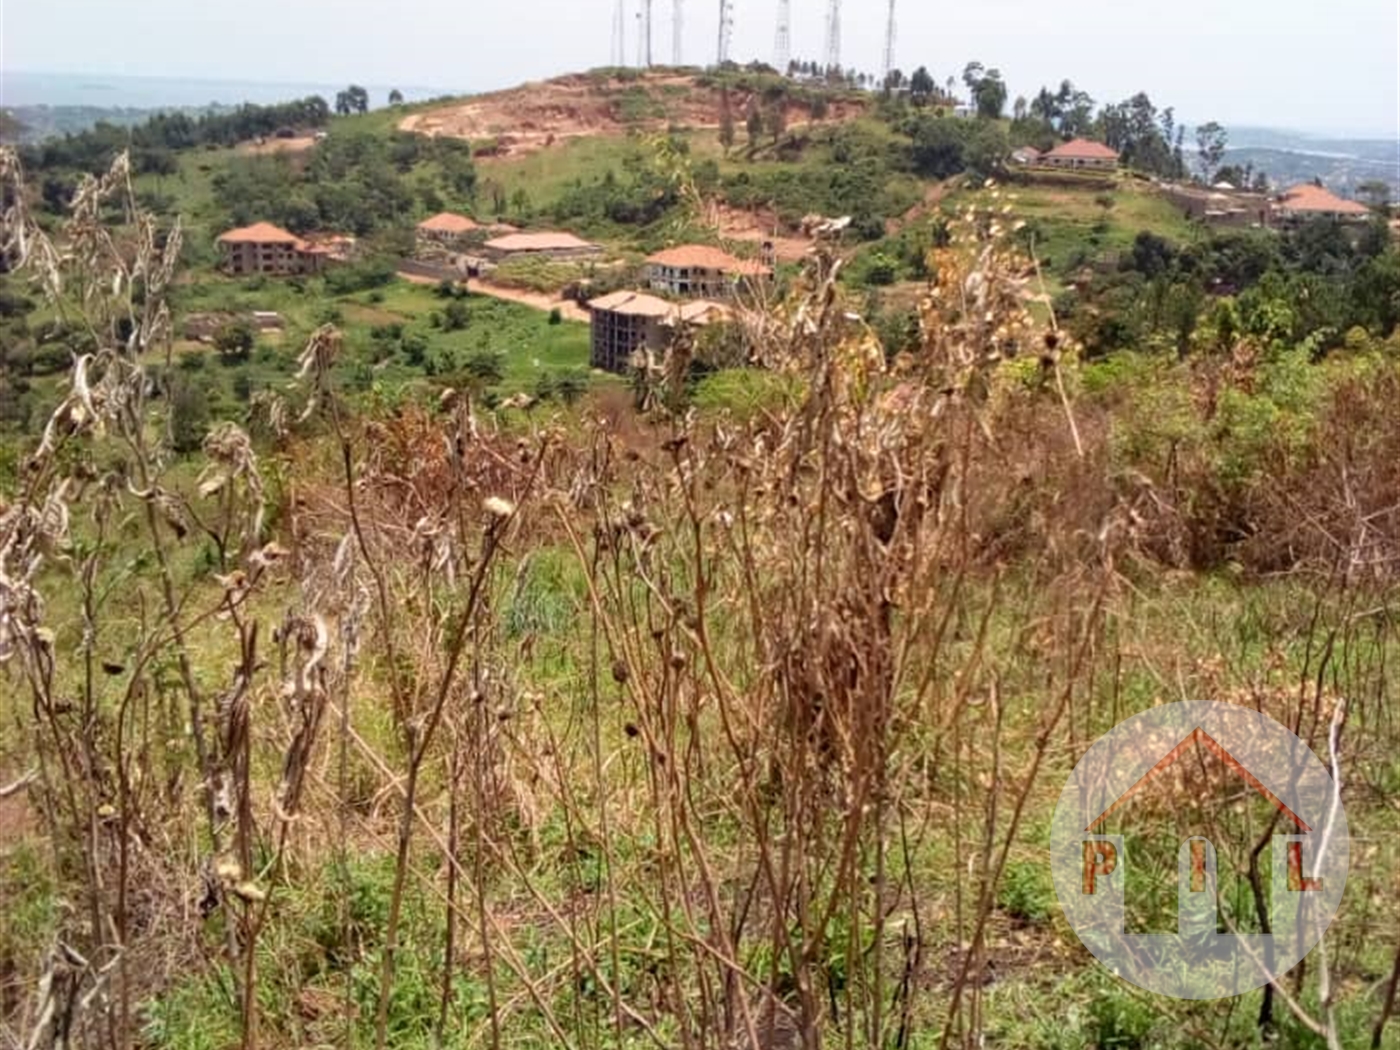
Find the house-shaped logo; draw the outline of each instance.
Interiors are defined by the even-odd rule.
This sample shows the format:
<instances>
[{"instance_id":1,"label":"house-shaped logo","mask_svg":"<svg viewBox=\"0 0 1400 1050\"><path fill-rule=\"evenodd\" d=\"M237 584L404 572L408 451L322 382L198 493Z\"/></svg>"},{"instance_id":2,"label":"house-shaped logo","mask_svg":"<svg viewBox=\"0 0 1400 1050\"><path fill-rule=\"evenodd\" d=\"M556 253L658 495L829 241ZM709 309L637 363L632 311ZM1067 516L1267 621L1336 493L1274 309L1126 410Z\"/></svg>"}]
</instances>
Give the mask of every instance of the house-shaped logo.
<instances>
[{"instance_id":1,"label":"house-shaped logo","mask_svg":"<svg viewBox=\"0 0 1400 1050\"><path fill-rule=\"evenodd\" d=\"M1150 990L1185 998L1215 998L1243 993L1290 969L1317 942L1339 905L1348 865L1345 816L1328 770L1294 734L1264 714L1232 705L1205 702L1167 705L1129 719L1101 738L1080 761L1062 794L1052 829L1052 867L1060 902L1086 947L1119 975ZM1271 841L1267 934L1239 932L1218 894L1217 844L1204 835L1191 834L1178 844L1176 933L1128 933L1125 920L1125 883L1133 860L1122 835L1107 831L1128 805L1151 794L1167 773L1195 768L1212 757L1242 797L1255 796L1268 802L1275 831Z\"/></svg>"}]
</instances>

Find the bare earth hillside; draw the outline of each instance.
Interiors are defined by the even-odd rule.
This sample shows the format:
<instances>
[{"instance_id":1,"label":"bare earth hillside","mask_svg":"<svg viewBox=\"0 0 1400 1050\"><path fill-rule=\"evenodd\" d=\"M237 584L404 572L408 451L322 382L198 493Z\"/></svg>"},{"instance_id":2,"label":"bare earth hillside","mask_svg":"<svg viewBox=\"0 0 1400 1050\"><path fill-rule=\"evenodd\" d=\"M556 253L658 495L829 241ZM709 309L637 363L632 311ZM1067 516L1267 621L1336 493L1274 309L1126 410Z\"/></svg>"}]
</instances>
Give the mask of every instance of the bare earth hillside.
<instances>
[{"instance_id":1,"label":"bare earth hillside","mask_svg":"<svg viewBox=\"0 0 1400 1050\"><path fill-rule=\"evenodd\" d=\"M496 155L519 157L572 138L619 134L634 130L659 130L671 125L712 128L720 123L721 96L720 87L699 83L694 76L671 73L654 73L626 79L586 74L571 75L479 96L406 117L399 125L401 130L476 140L494 140ZM833 100L821 122L843 122L865 109L857 100ZM736 120L741 126L753 93L731 89L730 102ZM806 105L789 103L788 120L790 126L812 121Z\"/></svg>"}]
</instances>

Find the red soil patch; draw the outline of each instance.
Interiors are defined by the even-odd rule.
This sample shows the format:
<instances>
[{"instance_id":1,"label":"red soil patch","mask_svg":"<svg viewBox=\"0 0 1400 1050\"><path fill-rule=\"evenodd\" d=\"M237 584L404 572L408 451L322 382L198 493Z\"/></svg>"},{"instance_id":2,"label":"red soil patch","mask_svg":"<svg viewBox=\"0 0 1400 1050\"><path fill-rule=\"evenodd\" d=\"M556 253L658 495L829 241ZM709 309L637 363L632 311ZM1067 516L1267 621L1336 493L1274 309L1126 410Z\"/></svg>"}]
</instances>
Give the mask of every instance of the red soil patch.
<instances>
[{"instance_id":1,"label":"red soil patch","mask_svg":"<svg viewBox=\"0 0 1400 1050\"><path fill-rule=\"evenodd\" d=\"M587 75L573 75L474 97L425 112L409 115L399 125L399 129L428 135L495 141L494 156L522 156L580 137L621 135L633 130L654 131L673 125L714 129L720 122L720 90L697 84L692 77L673 74L647 74L632 80L604 79ZM834 100L823 122L840 123L862 112L865 106L854 100ZM731 110L741 123L750 99L746 92L730 91ZM788 108L789 127L796 127L811 119L805 106L793 104Z\"/></svg>"}]
</instances>

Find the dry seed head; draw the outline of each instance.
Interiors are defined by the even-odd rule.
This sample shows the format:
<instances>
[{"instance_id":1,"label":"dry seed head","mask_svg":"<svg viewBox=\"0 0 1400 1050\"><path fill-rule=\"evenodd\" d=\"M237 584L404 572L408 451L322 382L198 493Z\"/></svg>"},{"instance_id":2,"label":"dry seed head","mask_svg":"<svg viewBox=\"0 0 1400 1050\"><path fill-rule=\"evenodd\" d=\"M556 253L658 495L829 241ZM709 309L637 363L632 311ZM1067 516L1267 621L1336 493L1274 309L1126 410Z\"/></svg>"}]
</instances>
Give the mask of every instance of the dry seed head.
<instances>
[{"instance_id":1,"label":"dry seed head","mask_svg":"<svg viewBox=\"0 0 1400 1050\"><path fill-rule=\"evenodd\" d=\"M512 502L503 498L494 496L486 498L483 502L483 508L487 514L495 518L505 520L515 515L516 507Z\"/></svg>"},{"instance_id":2,"label":"dry seed head","mask_svg":"<svg viewBox=\"0 0 1400 1050\"><path fill-rule=\"evenodd\" d=\"M237 860L231 857L222 857L215 866L215 873L219 879L228 882L234 882L240 879L242 875L241 866Z\"/></svg>"},{"instance_id":3,"label":"dry seed head","mask_svg":"<svg viewBox=\"0 0 1400 1050\"><path fill-rule=\"evenodd\" d=\"M232 892L243 900L252 903L260 903L266 900L266 893L251 882L242 882L232 887Z\"/></svg>"}]
</instances>

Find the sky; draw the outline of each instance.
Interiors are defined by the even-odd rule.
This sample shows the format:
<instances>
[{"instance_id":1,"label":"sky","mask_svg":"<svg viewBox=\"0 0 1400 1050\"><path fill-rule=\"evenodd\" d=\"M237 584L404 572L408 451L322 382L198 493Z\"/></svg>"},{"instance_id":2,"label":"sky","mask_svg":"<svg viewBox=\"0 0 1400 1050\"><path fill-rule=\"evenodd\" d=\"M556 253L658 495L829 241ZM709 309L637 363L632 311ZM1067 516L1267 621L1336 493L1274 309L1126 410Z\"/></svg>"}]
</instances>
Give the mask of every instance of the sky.
<instances>
[{"instance_id":1,"label":"sky","mask_svg":"<svg viewBox=\"0 0 1400 1050\"><path fill-rule=\"evenodd\" d=\"M1013 98L1068 77L1099 100L1120 100L1144 89L1159 106L1174 105L1180 120L1400 138L1400 4L1395 0L1045 0L965 0L962 4L899 0L896 64L907 72L924 63L941 83L974 59L1003 71ZM459 91L486 90L609 63L615 0L23 0L0 0L0 69L293 82L426 85ZM874 73L881 71L887 0L843 0L843 64ZM733 0L735 21L731 58L772 60L778 0ZM715 59L719 0L685 0L683 60L701 65ZM791 0L793 56L821 59L828 0ZM653 57L671 60L673 0L654 0ZM635 61L637 0L627 0L627 52Z\"/></svg>"}]
</instances>

